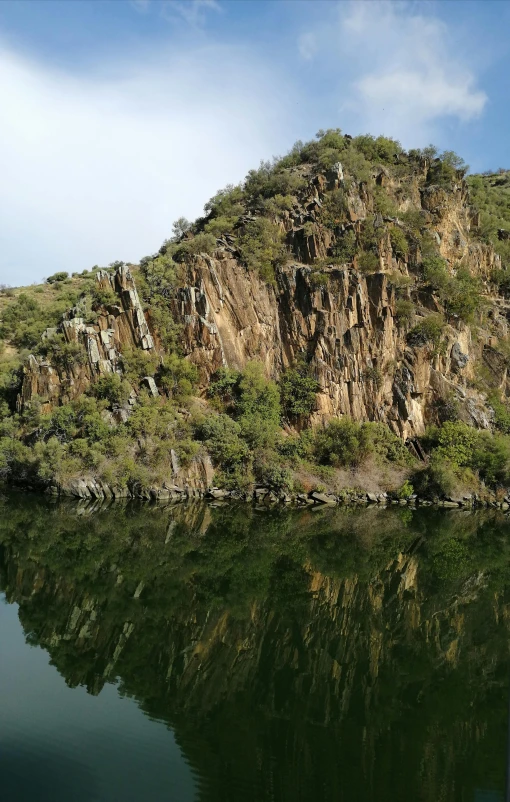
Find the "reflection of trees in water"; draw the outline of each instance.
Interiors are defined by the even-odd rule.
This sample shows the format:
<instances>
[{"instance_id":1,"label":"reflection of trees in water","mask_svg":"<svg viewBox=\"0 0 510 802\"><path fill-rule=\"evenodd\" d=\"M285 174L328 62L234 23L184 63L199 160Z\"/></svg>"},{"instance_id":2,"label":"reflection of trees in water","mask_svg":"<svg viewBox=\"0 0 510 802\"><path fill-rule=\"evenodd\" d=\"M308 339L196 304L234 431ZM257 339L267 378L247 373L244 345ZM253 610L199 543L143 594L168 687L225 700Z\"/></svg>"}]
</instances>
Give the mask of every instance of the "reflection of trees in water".
<instances>
[{"instance_id":1,"label":"reflection of trees in water","mask_svg":"<svg viewBox=\"0 0 510 802\"><path fill-rule=\"evenodd\" d=\"M198 505L162 511L149 507L115 508L88 518L76 516L74 506L52 506L23 499L23 505L10 501L0 513L1 582L9 600L20 603L20 618L30 641L44 647L69 686L82 685L98 694L105 682L118 681L121 693L134 697L149 716L167 721L203 779L202 798L213 800L404 799L441 800L471 799L490 777L493 789L504 783L507 697L509 540L507 519L479 514L367 510L279 511L262 514L247 507L211 509Z\"/></svg>"}]
</instances>

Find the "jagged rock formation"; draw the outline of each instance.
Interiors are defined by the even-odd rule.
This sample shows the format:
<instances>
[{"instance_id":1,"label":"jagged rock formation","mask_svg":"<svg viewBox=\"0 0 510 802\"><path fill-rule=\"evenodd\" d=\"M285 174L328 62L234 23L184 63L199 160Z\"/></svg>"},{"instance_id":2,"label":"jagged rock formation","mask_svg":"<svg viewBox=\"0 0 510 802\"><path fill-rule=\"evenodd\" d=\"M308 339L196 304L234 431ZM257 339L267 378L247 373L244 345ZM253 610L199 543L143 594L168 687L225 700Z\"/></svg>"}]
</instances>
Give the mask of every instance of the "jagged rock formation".
<instances>
[{"instance_id":1,"label":"jagged rock formation","mask_svg":"<svg viewBox=\"0 0 510 802\"><path fill-rule=\"evenodd\" d=\"M78 343L84 346L87 358L82 362L77 360L73 366L59 369L46 360L30 355L24 367L23 382L17 405L20 410L36 396L41 400L43 411L50 411L53 407L70 401L80 396L97 377L110 373L120 372L119 360L121 346L140 348L146 351L155 351L155 344L140 302L133 277L128 267L122 266L112 275L100 270L97 275L97 287L101 290L112 290L117 297L117 302L108 304L101 309L94 324L89 324L80 316L81 309L79 305L68 312L57 329L47 331L43 337L58 333L62 334L66 343Z\"/></svg>"},{"instance_id":2,"label":"jagged rock formation","mask_svg":"<svg viewBox=\"0 0 510 802\"><path fill-rule=\"evenodd\" d=\"M426 181L432 164L425 158L412 163L405 153L396 160L403 171L374 167L370 182L348 179L340 161L332 169L314 173L308 166L292 169L305 183L291 209L285 208L275 220L285 235L289 258L286 264L276 266L272 285L245 266L233 236L219 237L213 254L195 254L182 264L180 285L168 303L183 335L179 338L185 355L199 367L203 390L221 365L242 369L250 359L262 360L268 376L275 378L302 355L320 386L313 422L319 423L333 416L347 415L356 420L382 421L406 441L423 433L426 423L437 421L437 405L447 397L457 404L459 418L482 429L491 427L492 411L483 392L473 386L476 364L487 363L502 394L510 393L505 365L493 353L498 338L508 336L508 306L502 298L491 298L491 325L473 338L470 326L453 318L444 330L441 350L426 342L410 344L407 325L398 318L394 278L410 277L421 261L419 241L411 236L407 253L399 252L390 234L406 229L398 215L412 211L420 214L421 225L433 239L453 274L459 264L485 282L502 261L493 248L472 236L479 222L461 173L448 189ZM154 350L154 335L141 308L131 272L123 267L113 276L99 274L99 285L113 287L120 303L102 311L95 326L86 325L76 310L58 327L68 342L81 341L87 349L87 363L64 371L31 356L26 364L18 408L22 409L36 395L42 397L45 410L78 396L98 375L119 370L119 346L124 345ZM336 244L351 235L359 240L367 226L371 226L377 243L378 267L366 274L355 255L351 264L327 264ZM419 284L403 292L414 305L419 319L440 309L433 293ZM345 213L339 225L324 224L324 210L333 192L342 192ZM392 217L378 212L379 193L391 200L398 214ZM255 217L251 211L239 218L237 231L242 233ZM322 260L318 273L316 259Z\"/></svg>"},{"instance_id":3,"label":"jagged rock formation","mask_svg":"<svg viewBox=\"0 0 510 802\"><path fill-rule=\"evenodd\" d=\"M409 275L420 255L411 249L406 259L394 252L388 234L379 244L379 272L367 275L348 267L323 267L320 287L314 281L314 270L307 265L317 257L326 259L333 235L320 224L318 215L326 190L336 189L340 180L337 173L316 176L298 207L287 213L284 222L289 245L300 262L277 268L275 286L269 285L245 268L228 242L223 242L213 256L199 255L186 270L186 285L178 291L173 314L183 324L185 353L200 367L204 384L222 364L242 369L249 359L262 360L269 375L277 376L299 356L304 355L321 387L315 420L346 414L357 420L381 420L406 439L422 433L427 420L433 419L433 407L437 399L452 393L460 403L460 417L479 427L489 428L491 417L483 396L466 385L473 376L473 367L491 341L473 343L470 327L460 321L448 328L442 353L432 356L429 345L411 347L406 340L406 331L396 318L395 289L387 274ZM486 277L500 260L491 247L472 240L469 235L473 217L465 184L461 182L451 193L435 187L419 188L419 177L406 186L402 211L415 207L425 212L439 244L441 255L452 263L461 259L473 274ZM347 228L353 230L374 210L374 197L362 183L348 193L348 214L352 222ZM405 187L396 185L383 172L375 180L395 195L403 196ZM506 310L494 307L494 317L504 337L508 330ZM435 311L433 299L423 294L415 299L423 312Z\"/></svg>"}]
</instances>

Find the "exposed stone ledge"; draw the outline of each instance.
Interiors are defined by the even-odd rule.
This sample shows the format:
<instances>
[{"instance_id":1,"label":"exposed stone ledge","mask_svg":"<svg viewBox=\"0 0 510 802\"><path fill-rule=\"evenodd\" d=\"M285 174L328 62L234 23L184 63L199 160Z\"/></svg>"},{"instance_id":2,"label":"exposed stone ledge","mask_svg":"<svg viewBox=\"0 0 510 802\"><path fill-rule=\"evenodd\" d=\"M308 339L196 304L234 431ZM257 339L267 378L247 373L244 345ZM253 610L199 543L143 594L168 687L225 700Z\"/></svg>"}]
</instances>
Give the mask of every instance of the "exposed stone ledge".
<instances>
[{"instance_id":1,"label":"exposed stone ledge","mask_svg":"<svg viewBox=\"0 0 510 802\"><path fill-rule=\"evenodd\" d=\"M138 348L151 352L155 351L155 344L140 302L133 277L127 266L120 266L114 274L98 271L96 278L99 289L112 289L116 296L115 303L102 308L94 325L87 324L81 316L79 305L65 314L59 326L44 333L43 339L61 333L67 343L80 343L84 347L87 357L85 364L77 363L65 369L58 369L43 359L30 355L24 365L22 388L17 400L17 411L22 411L36 395L42 401L42 412L49 412L54 407L73 400L83 394L91 383L102 375L120 372L120 353L123 346ZM156 388L149 387L153 395Z\"/></svg>"},{"instance_id":2,"label":"exposed stone ledge","mask_svg":"<svg viewBox=\"0 0 510 802\"><path fill-rule=\"evenodd\" d=\"M496 500L496 495L487 493L483 499L475 494L456 498L428 499L414 494L404 499L398 498L390 493L374 493L347 489L337 494L313 490L308 493L277 491L269 487L259 486L249 490L229 490L212 486L199 486L166 484L145 489L134 487L118 487L91 479L75 479L63 486L51 485L45 489L50 495L72 497L91 502L112 502L116 500L135 499L166 504L182 503L191 499L201 499L214 505L235 502L251 503L260 508L280 505L291 506L337 506L356 505L360 506L377 505L381 507L394 506L416 507L433 506L451 509L496 508L510 510L510 489L502 501Z\"/></svg>"}]
</instances>

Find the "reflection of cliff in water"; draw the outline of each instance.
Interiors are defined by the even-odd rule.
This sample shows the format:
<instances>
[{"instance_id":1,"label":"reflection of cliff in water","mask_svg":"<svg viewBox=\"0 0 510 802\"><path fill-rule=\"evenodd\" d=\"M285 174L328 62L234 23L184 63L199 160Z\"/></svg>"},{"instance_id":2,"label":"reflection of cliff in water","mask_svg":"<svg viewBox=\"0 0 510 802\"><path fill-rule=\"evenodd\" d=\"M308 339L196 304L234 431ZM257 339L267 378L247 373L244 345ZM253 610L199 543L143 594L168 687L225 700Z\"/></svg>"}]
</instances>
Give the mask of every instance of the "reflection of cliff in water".
<instances>
[{"instance_id":1,"label":"reflection of cliff in water","mask_svg":"<svg viewBox=\"0 0 510 802\"><path fill-rule=\"evenodd\" d=\"M0 514L0 581L8 599L19 603L21 620L30 641L45 648L69 686L82 684L97 695L105 682L119 681L121 692L136 698L148 715L169 722L200 779L203 800L409 800L472 800L483 785L499 791L504 787L508 689L509 525L504 518L476 514L369 510L259 513L250 509L189 507L162 511L147 507L119 509L81 518L72 506L53 507L27 500L6 502Z\"/></svg>"}]
</instances>

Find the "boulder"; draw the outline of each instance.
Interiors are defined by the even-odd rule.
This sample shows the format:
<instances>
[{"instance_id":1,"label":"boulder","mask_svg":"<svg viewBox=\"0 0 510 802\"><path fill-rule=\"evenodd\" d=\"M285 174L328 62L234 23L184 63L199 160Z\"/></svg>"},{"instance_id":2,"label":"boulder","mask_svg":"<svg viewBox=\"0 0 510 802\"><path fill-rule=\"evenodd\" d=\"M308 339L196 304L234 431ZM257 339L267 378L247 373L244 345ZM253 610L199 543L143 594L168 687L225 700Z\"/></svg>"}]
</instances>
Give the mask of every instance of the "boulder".
<instances>
[{"instance_id":1,"label":"boulder","mask_svg":"<svg viewBox=\"0 0 510 802\"><path fill-rule=\"evenodd\" d=\"M337 504L337 498L335 495L321 492L317 491L313 491L310 495L310 498L314 500L315 502L323 504Z\"/></svg>"}]
</instances>

